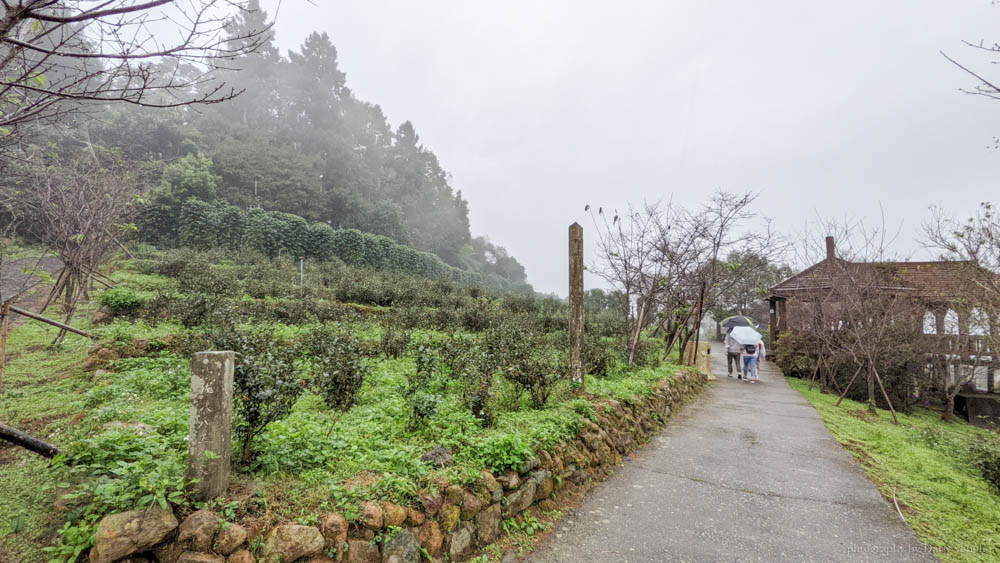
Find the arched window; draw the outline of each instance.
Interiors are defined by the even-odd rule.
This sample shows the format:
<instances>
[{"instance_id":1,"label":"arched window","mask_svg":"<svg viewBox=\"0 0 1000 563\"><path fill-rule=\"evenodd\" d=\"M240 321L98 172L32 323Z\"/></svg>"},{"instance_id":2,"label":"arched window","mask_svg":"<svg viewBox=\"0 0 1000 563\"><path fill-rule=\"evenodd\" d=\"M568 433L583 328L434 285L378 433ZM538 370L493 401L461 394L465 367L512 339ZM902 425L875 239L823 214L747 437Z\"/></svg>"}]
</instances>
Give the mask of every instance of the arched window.
<instances>
[{"instance_id":1,"label":"arched window","mask_svg":"<svg viewBox=\"0 0 1000 563\"><path fill-rule=\"evenodd\" d=\"M944 333L950 335L955 335L959 334L959 316L957 312L949 308L944 317Z\"/></svg>"},{"instance_id":2,"label":"arched window","mask_svg":"<svg viewBox=\"0 0 1000 563\"><path fill-rule=\"evenodd\" d=\"M981 336L989 334L989 316L983 309L975 308L970 311L968 320L969 334L972 335Z\"/></svg>"},{"instance_id":3,"label":"arched window","mask_svg":"<svg viewBox=\"0 0 1000 563\"><path fill-rule=\"evenodd\" d=\"M935 315L930 311L926 311L923 317L923 334L932 335L937 334L936 319Z\"/></svg>"}]
</instances>

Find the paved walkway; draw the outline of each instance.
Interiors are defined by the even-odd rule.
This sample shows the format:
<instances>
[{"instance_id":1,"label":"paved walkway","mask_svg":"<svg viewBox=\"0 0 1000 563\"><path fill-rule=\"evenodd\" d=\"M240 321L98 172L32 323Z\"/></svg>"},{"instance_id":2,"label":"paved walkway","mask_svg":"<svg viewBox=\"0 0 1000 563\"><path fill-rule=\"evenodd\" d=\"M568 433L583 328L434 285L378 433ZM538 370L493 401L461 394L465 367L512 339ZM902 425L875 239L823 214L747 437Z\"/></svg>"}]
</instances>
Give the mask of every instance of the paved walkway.
<instances>
[{"instance_id":1,"label":"paved walkway","mask_svg":"<svg viewBox=\"0 0 1000 563\"><path fill-rule=\"evenodd\" d=\"M698 401L675 415L665 429L610 479L590 492L580 508L570 513L528 560L535 563L574 562L742 561L934 561L914 533L882 497L853 457L834 440L811 405L785 382L778 368L771 362L762 363L761 383L751 384L728 378L720 344L713 345L712 369L717 378Z\"/></svg>"}]
</instances>

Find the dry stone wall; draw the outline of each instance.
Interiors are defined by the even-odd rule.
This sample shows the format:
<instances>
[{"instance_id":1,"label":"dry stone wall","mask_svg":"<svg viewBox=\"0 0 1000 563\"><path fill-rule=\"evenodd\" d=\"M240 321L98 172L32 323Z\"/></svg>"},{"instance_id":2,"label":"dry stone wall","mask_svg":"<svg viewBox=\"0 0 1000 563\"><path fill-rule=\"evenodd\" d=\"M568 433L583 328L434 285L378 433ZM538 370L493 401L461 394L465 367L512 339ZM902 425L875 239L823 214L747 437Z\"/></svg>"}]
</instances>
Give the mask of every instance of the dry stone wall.
<instances>
[{"instance_id":1,"label":"dry stone wall","mask_svg":"<svg viewBox=\"0 0 1000 563\"><path fill-rule=\"evenodd\" d=\"M313 563L340 561L354 563L420 563L425 552L438 561L464 561L476 555L485 546L502 538L502 521L534 508L550 509L556 506L551 499L564 489L586 487L611 475L626 455L648 441L682 402L699 392L707 378L691 370L681 370L671 378L662 380L650 396L635 397L628 401L607 399L594 402L595 420L587 422L576 439L556 445L551 451L543 451L519 468L495 475L486 470L472 487L438 482L439 495L424 498L421 506L405 507L391 503L362 502L356 522L349 522L337 512L318 515L316 527L284 523L251 538L247 528L235 523L225 523L213 512L199 509L178 523L174 516L156 509L111 515L102 519L90 560L105 563L116 561L158 561L164 563L242 563L306 561Z\"/></svg>"}]
</instances>

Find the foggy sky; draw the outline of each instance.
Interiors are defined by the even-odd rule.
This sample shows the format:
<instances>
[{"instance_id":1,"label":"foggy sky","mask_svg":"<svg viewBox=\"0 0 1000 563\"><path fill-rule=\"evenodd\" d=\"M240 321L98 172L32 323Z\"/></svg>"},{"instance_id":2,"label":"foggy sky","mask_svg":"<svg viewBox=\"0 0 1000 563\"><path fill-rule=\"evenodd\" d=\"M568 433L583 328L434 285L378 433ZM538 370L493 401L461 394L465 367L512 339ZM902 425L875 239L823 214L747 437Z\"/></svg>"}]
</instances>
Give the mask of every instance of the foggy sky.
<instances>
[{"instance_id":1,"label":"foggy sky","mask_svg":"<svg viewBox=\"0 0 1000 563\"><path fill-rule=\"evenodd\" d=\"M981 201L998 200L995 180L1000 151L988 148L997 133L1000 102L957 92L976 83L938 54L941 49L978 70L1000 77L1000 70L960 41L1000 40L1000 11L987 0L840 2L733 2L446 1L320 0L315 5L299 0L283 0L277 15L277 41L283 52L298 47L310 31L329 32L350 87L359 98L380 104L394 127L409 119L469 202L472 231L504 246L523 263L536 290L567 295L567 226L574 221L582 223L586 242L592 241L592 223L584 205L621 208L627 203L670 198L694 207L716 189L760 191L757 210L774 218L779 229L793 236L818 216L879 219L881 202L889 228L903 227L898 249L917 258L928 257L914 240L933 203L965 216ZM264 8L274 17L278 0L264 0Z\"/></svg>"}]
</instances>

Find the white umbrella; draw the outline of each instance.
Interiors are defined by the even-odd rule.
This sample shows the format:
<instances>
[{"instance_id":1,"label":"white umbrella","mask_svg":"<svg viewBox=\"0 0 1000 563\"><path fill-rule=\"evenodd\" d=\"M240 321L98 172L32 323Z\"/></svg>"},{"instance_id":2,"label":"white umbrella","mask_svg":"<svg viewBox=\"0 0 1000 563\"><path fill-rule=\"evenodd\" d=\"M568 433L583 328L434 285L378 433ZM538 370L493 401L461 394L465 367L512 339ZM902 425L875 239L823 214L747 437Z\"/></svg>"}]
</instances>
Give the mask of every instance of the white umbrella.
<instances>
[{"instance_id":1,"label":"white umbrella","mask_svg":"<svg viewBox=\"0 0 1000 563\"><path fill-rule=\"evenodd\" d=\"M734 327L730 335L733 339L740 344L745 345L755 345L762 340L762 335L752 328L745 326Z\"/></svg>"}]
</instances>

